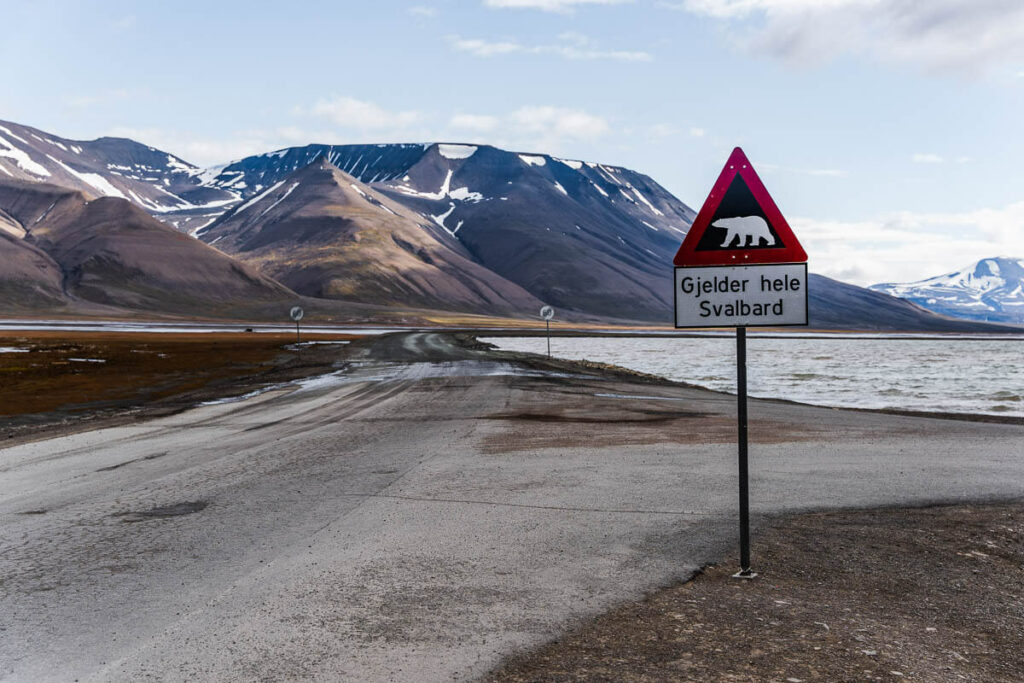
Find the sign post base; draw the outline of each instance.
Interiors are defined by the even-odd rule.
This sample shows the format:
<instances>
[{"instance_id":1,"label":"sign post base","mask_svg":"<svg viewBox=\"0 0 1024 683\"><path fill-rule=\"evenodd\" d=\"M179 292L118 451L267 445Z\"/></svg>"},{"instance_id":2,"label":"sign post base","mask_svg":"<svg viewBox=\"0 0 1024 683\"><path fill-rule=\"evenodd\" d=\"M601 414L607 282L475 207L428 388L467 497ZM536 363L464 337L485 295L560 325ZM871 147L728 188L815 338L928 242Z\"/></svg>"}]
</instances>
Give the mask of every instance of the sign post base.
<instances>
[{"instance_id":1,"label":"sign post base","mask_svg":"<svg viewBox=\"0 0 1024 683\"><path fill-rule=\"evenodd\" d=\"M749 569L745 569L733 574L731 578L745 580L751 580L757 578L758 574Z\"/></svg>"}]
</instances>

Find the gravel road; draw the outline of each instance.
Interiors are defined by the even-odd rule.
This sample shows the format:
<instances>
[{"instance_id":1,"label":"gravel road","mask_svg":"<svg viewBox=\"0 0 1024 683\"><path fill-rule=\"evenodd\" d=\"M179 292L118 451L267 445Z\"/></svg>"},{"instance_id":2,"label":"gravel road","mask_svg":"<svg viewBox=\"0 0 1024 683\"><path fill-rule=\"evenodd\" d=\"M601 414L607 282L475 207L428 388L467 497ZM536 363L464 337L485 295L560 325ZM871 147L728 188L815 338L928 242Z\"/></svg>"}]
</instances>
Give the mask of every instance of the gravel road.
<instances>
[{"instance_id":1,"label":"gravel road","mask_svg":"<svg viewBox=\"0 0 1024 683\"><path fill-rule=\"evenodd\" d=\"M735 544L734 399L705 391L535 362L524 364L510 356L461 348L443 334L414 333L364 340L348 349L352 366L344 372L236 402L204 406L167 418L18 445L0 451L0 670L4 680L460 680L483 675L509 654L555 637L572 623L684 577ZM1020 497L1024 491L1024 427L853 412L763 401L751 401L751 505L755 513Z\"/></svg>"}]
</instances>

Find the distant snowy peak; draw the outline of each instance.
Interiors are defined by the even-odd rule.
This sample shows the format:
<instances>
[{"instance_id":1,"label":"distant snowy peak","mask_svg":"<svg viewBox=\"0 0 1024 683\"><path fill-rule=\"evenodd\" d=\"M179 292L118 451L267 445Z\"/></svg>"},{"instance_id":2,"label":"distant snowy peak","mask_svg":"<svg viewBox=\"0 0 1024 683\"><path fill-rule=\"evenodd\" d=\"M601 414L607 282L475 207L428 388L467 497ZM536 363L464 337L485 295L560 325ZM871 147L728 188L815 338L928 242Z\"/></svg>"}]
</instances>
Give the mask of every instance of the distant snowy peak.
<instances>
[{"instance_id":1,"label":"distant snowy peak","mask_svg":"<svg viewBox=\"0 0 1024 683\"><path fill-rule=\"evenodd\" d=\"M983 259L961 270L911 283L884 283L873 285L871 289L909 300L931 311L945 315L976 320L1019 324L1024 322L1024 259L1008 257L996 257Z\"/></svg>"},{"instance_id":2,"label":"distant snowy peak","mask_svg":"<svg viewBox=\"0 0 1024 683\"><path fill-rule=\"evenodd\" d=\"M108 196L127 199L151 214L182 229L195 218L208 219L210 213L242 198L238 195L202 186L202 170L173 155L128 139L105 137L90 141L67 140L27 126L0 120L0 181L7 179L49 183L77 190L93 198Z\"/></svg>"}]
</instances>

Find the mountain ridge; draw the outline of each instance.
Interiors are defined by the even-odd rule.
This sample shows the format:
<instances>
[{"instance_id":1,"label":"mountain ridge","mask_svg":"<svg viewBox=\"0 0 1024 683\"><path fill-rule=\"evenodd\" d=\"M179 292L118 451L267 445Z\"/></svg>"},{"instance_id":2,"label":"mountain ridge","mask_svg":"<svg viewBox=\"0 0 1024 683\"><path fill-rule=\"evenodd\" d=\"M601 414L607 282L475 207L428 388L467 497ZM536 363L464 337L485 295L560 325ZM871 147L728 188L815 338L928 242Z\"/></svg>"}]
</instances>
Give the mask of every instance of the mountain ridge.
<instances>
[{"instance_id":1,"label":"mountain ridge","mask_svg":"<svg viewBox=\"0 0 1024 683\"><path fill-rule=\"evenodd\" d=\"M870 286L869 289L905 299L937 314L979 321L1014 324L1024 324L1024 259L1009 257L988 257L955 271L910 283L881 283Z\"/></svg>"},{"instance_id":2,"label":"mountain ridge","mask_svg":"<svg viewBox=\"0 0 1024 683\"><path fill-rule=\"evenodd\" d=\"M431 308L446 306L469 312L511 314L541 307L541 303L524 290L476 263L455 239L431 229L424 218L337 168L322 157L231 211L225 217L199 233L201 239L252 265L298 292L310 296L374 303L384 299L392 303Z\"/></svg>"},{"instance_id":3,"label":"mountain ridge","mask_svg":"<svg viewBox=\"0 0 1024 683\"><path fill-rule=\"evenodd\" d=\"M7 187L0 202L2 249L20 262L10 277L24 277L30 293L46 302L56 296L49 257L32 244L42 233L25 240L35 221L55 222L65 210L60 190L40 191L49 179L81 193L86 204L104 195L127 197L105 205L118 207L114 221L96 220L95 212L73 214L100 233L147 221L116 203L139 206L152 219L205 242L262 271L271 290L291 292L274 278L283 278L305 296L334 297L306 301L329 310L397 310L406 307L533 317L540 303L555 305L565 319L671 324L672 291L669 265L696 212L647 176L623 167L462 143L318 145L285 148L206 169L124 137L75 142L18 124L0 121L0 188ZM920 330L965 329L961 322L937 316L911 303L813 275L809 286L812 324L844 329L882 329L885 324ZM289 178L321 161L337 179L310 196L305 209L294 204L306 191ZM26 213L19 183L34 184L37 192L58 193ZM121 289L118 301L131 308L140 294ZM151 274L162 273L163 264L147 266ZM159 298L151 291L149 301L159 308ZM194 296L181 312L203 299Z\"/></svg>"},{"instance_id":4,"label":"mountain ridge","mask_svg":"<svg viewBox=\"0 0 1024 683\"><path fill-rule=\"evenodd\" d=\"M250 307L261 304L284 303L297 297L287 288L246 267L222 253L158 221L131 202L114 196L91 199L79 191L44 183L0 181L0 204L9 220L21 231L20 237L8 231L3 234L4 267L0 272L0 290L13 296L17 290L35 292L36 306L47 309L73 309L76 302L113 308L168 313L215 313L235 307ZM27 306L14 299L14 307L23 309Z\"/></svg>"}]
</instances>

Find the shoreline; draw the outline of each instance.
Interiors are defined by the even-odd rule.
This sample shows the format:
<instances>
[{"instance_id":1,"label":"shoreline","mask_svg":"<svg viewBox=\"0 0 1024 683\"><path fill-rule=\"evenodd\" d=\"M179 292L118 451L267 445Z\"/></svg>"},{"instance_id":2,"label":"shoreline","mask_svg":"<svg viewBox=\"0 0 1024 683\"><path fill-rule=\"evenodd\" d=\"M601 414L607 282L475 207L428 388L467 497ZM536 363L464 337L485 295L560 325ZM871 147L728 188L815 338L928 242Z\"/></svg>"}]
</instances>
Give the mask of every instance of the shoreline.
<instances>
[{"instance_id":1,"label":"shoreline","mask_svg":"<svg viewBox=\"0 0 1024 683\"><path fill-rule=\"evenodd\" d=\"M0 436L0 446L4 447L87 431L119 426L177 414L213 401L243 400L246 395L287 388L291 383L336 373L350 354L334 348L306 348L300 356L270 369L237 375L229 382L220 382L151 403L125 402L118 406L107 406L33 415L0 416ZM601 362L560 358L527 352L504 351L488 343L479 341L479 337L509 336L516 337L543 337L543 334L495 334L490 330L436 331L468 349L487 350L495 359L510 360L541 371L555 369L559 371L606 374L610 377L625 377L657 385L682 387L736 400L733 393ZM751 401L842 411L916 418L1011 425L1024 425L1024 417L980 413L940 412L824 405L776 397L751 397ZM244 332L209 333L125 331L78 332L77 337L136 337L141 341L165 340L177 337L202 337L201 341L218 336L245 338ZM9 335L0 330L0 347L16 337L65 339L57 330L37 330L24 335ZM330 334L312 331L307 333L310 340L334 339L340 336L356 339L352 333ZM385 335L402 337L415 331L386 332ZM289 354L288 343L282 341L281 356ZM273 331L284 340L291 338L287 332ZM634 336L581 334L573 336Z\"/></svg>"},{"instance_id":2,"label":"shoreline","mask_svg":"<svg viewBox=\"0 0 1024 683\"><path fill-rule=\"evenodd\" d=\"M824 394L806 393L804 400L767 395L759 395L752 389L749 394L750 400L771 401L811 406L834 410L845 410L915 417L932 417L945 420L965 420L998 424L1024 424L1024 416L1019 409L1015 410L984 412L977 412L969 410L933 410L910 407L906 408L890 406L839 405L825 402L826 398ZM676 380L630 368L630 372L653 377L661 377L666 381L729 396L736 397L735 391L730 388L715 387L681 380ZM484 332L477 335L489 339L526 339L543 338L544 335L500 335ZM533 354L547 361L542 352L530 351L516 351L509 349L502 349L495 344L494 349L499 352ZM608 357L606 349L597 348L592 351L600 357ZM551 358L566 362L581 362L581 360L556 356ZM833 370L820 370L815 367L802 370L804 372L837 372ZM847 341L841 337L822 337L817 339ZM839 379L859 381L854 374ZM1021 400L1012 396L1007 399L998 399L1004 402ZM584 338L599 339L599 335L580 335ZM782 337L766 336L761 339L778 339ZM1014 341L1006 339L986 340L980 341ZM611 335L616 338L633 338L620 335ZM794 337L802 342L809 337ZM864 341L879 341L884 339L872 338ZM602 361L585 361L601 365ZM719 374L724 371L720 365L717 369ZM938 393L930 397L938 401ZM899 338L898 341L910 341L915 340ZM701 336L692 338L705 339L711 338ZM782 377L776 377L776 381L782 381ZM926 341L936 341L929 337ZM970 338L962 341L975 341ZM573 339L579 335L570 335ZM815 403L814 399L823 399Z\"/></svg>"},{"instance_id":3,"label":"shoreline","mask_svg":"<svg viewBox=\"0 0 1024 683\"><path fill-rule=\"evenodd\" d=\"M0 332L93 331L173 333L180 330L189 331L239 332L252 327L257 333L276 332L286 333L295 327L291 321L199 319L174 317L153 319L135 318L24 317L0 317ZM1002 341L1024 338L1024 327L1005 325L1006 331L964 332L949 332L824 328L784 328L760 327L748 328L748 338L792 339L931 340L957 340ZM305 318L303 326L322 334L373 333L381 330L397 332L491 333L495 336L543 336L548 332L538 319L495 319L495 324L469 327L457 322L428 321L421 323L359 321L351 323ZM608 337L703 338L732 337L735 332L718 328L692 329L638 325L556 322L550 328L551 337Z\"/></svg>"}]
</instances>

